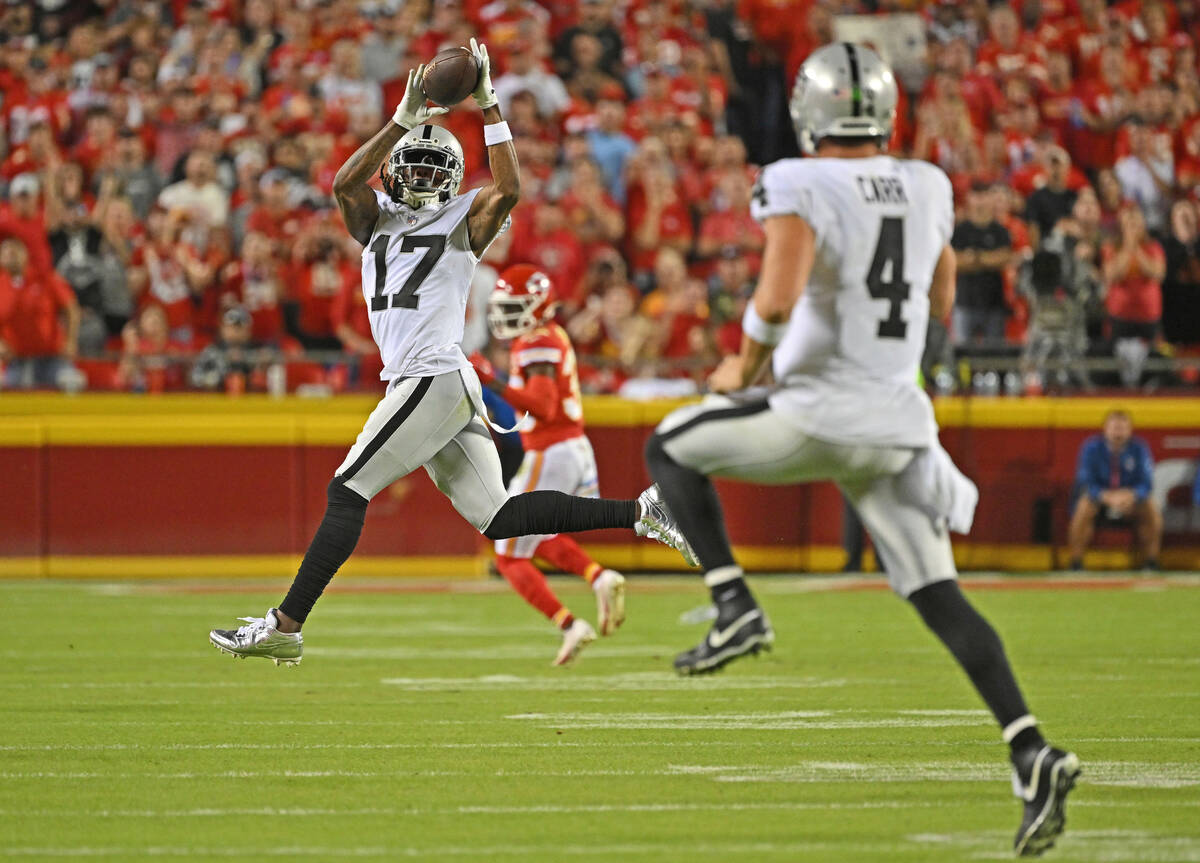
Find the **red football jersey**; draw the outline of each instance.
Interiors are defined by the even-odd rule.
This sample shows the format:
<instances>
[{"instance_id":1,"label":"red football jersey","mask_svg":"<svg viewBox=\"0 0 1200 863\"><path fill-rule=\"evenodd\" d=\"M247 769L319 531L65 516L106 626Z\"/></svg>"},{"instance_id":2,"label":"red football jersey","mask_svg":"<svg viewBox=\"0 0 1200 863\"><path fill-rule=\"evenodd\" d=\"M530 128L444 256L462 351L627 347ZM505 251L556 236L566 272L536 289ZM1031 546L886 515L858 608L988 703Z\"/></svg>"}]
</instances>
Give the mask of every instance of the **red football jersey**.
<instances>
[{"instance_id":1,"label":"red football jersey","mask_svg":"<svg viewBox=\"0 0 1200 863\"><path fill-rule=\"evenodd\" d=\"M556 390L555 414L549 419L535 419L531 413L525 421L526 428L520 433L525 450L543 450L552 445L584 434L583 415L575 354L568 336L561 326L552 322L516 338L511 345L509 386L515 389L524 389L524 368L536 364L552 364L555 368L553 378Z\"/></svg>"}]
</instances>

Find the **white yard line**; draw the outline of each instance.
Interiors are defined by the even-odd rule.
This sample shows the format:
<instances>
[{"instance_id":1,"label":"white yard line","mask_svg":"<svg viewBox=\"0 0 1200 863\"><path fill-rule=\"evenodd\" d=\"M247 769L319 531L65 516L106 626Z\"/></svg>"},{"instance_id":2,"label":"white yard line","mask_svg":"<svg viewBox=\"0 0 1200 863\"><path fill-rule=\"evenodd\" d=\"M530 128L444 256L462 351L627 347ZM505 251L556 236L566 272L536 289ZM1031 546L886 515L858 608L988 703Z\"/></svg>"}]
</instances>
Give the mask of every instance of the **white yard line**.
<instances>
[{"instance_id":1,"label":"white yard line","mask_svg":"<svg viewBox=\"0 0 1200 863\"><path fill-rule=\"evenodd\" d=\"M904 847L895 843L832 842L746 843L718 843L642 842L638 843L572 845L556 843L545 844L457 846L441 845L419 846L297 847L264 846L206 847L169 846L21 847L0 849L0 855L11 857L230 857L249 859L257 857L313 857L337 860L352 858L414 858L426 860L454 857L466 857L485 860L498 857L526 858L535 856L553 859L564 857L610 857L621 859L634 856L664 859L683 859L696 855L747 855L762 854L783 855L787 859L803 854L834 853L883 854L893 853Z\"/></svg>"}]
</instances>

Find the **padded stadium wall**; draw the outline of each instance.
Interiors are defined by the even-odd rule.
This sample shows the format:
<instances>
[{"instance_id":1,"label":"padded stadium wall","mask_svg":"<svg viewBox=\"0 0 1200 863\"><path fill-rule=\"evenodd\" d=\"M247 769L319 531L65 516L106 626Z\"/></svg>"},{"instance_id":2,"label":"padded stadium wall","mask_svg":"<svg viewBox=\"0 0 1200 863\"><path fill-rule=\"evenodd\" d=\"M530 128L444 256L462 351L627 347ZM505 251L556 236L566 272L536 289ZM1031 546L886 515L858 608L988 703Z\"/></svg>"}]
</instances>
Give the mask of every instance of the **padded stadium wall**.
<instances>
[{"instance_id":1,"label":"padded stadium wall","mask_svg":"<svg viewBox=\"0 0 1200 863\"><path fill-rule=\"evenodd\" d=\"M147 397L96 394L82 397L6 394L0 397L0 471L6 490L0 497L0 577L53 577L288 576L294 569L323 511L325 485L376 401L371 397L348 396L325 400L194 395ZM980 487L981 501L971 536L955 538L956 555L963 570L1043 571L1063 562L1068 503L1078 447L1098 427L1105 412L1118 404L1132 411L1138 433L1148 439L1157 460L1155 495L1165 507L1167 528L1162 563L1169 569L1200 569L1200 521L1191 506L1191 487L1200 453L1200 401L1177 399L949 399L936 403L943 444ZM483 577L491 547L455 513L421 470L382 492L372 504L359 548L345 570L348 574L431 577ZM771 488L721 482L721 491L732 536L746 567L760 571L834 571L841 568L841 498L831 484ZM640 453L655 423L681 402L636 402L597 396L584 401L590 436L596 450L602 493L611 497L635 496L649 482ZM676 553L618 531L584 534L583 541L602 562L625 570L679 570ZM1130 538L1119 532L1105 532L1087 562L1096 568L1128 565Z\"/></svg>"}]
</instances>

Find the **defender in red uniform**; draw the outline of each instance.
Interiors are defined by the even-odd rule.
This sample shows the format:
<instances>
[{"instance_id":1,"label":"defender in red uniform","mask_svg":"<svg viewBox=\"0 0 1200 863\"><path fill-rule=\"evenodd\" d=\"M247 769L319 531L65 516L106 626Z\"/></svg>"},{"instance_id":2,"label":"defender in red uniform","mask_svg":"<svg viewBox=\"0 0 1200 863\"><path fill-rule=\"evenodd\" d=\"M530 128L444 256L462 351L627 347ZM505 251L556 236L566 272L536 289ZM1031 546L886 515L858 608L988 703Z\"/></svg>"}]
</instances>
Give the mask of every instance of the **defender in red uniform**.
<instances>
[{"instance_id":1,"label":"defender in red uniform","mask_svg":"<svg viewBox=\"0 0 1200 863\"><path fill-rule=\"evenodd\" d=\"M526 457L509 486L510 495L535 490L556 490L579 496L599 497L594 452L585 434L575 354L565 331L552 320L557 299L549 277L532 265L515 265L503 271L489 300L488 323L494 338L512 340L510 371L507 383L499 379L493 366L477 353L470 358L483 385L499 394L518 412L528 414L519 427ZM560 602L532 561L535 556L586 579L596 593L600 634L609 635L624 621L624 577L592 560L575 541L564 535L536 535L497 541L497 569L525 600L552 620L563 632L563 644L553 664L565 665L597 634L590 624L573 616Z\"/></svg>"}]
</instances>

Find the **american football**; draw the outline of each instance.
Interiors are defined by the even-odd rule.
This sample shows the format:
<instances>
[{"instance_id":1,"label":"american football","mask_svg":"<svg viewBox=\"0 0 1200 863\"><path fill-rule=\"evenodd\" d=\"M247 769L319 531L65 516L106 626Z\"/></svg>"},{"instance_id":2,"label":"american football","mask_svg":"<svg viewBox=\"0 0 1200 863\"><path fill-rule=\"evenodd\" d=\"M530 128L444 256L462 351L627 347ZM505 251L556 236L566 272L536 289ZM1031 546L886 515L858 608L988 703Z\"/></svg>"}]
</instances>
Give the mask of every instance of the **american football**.
<instances>
[{"instance_id":1,"label":"american football","mask_svg":"<svg viewBox=\"0 0 1200 863\"><path fill-rule=\"evenodd\" d=\"M430 100L444 107L452 107L467 98L477 86L480 72L479 64L467 48L455 47L441 51L427 64L421 83L422 89Z\"/></svg>"}]
</instances>

